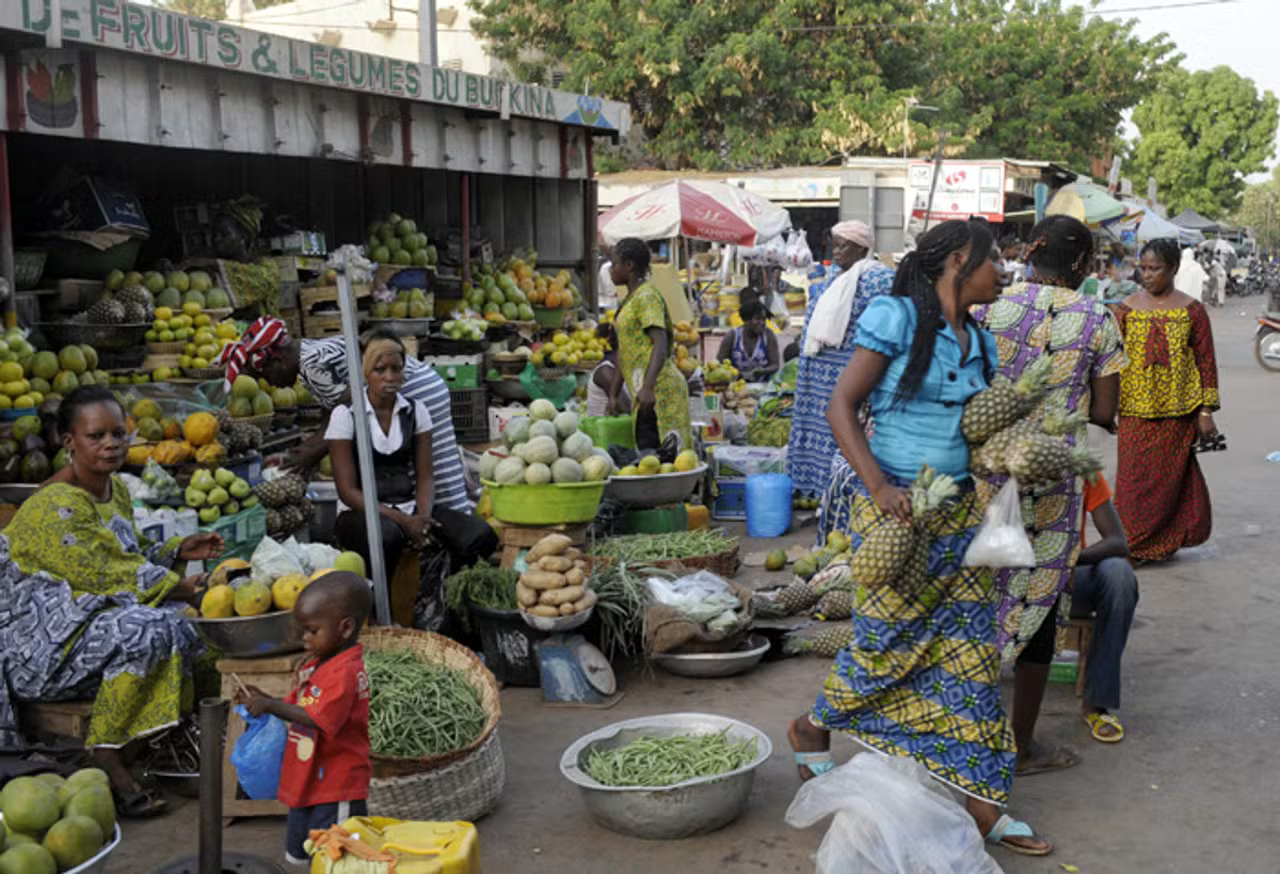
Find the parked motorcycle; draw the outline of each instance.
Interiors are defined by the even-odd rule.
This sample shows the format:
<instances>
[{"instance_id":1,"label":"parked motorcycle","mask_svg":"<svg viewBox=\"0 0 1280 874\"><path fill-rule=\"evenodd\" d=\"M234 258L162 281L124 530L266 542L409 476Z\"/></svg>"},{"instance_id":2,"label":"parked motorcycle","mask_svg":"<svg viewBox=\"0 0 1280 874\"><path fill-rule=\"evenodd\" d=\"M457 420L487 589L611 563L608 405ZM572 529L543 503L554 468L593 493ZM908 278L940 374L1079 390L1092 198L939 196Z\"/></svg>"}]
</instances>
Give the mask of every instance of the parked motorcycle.
<instances>
[{"instance_id":1,"label":"parked motorcycle","mask_svg":"<svg viewBox=\"0 0 1280 874\"><path fill-rule=\"evenodd\" d=\"M1260 366L1267 370L1274 372L1280 372L1280 313L1269 312L1257 317L1259 325L1255 337L1255 356Z\"/></svg>"}]
</instances>

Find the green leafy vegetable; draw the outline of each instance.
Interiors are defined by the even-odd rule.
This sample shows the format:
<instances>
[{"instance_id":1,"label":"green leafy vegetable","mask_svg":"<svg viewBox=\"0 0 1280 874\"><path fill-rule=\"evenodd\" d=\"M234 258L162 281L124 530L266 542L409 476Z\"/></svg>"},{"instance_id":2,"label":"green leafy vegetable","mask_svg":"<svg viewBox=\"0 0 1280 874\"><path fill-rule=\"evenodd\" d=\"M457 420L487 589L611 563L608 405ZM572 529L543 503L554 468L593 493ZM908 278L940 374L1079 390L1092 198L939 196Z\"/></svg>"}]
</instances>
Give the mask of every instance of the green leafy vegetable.
<instances>
[{"instance_id":1,"label":"green leafy vegetable","mask_svg":"<svg viewBox=\"0 0 1280 874\"><path fill-rule=\"evenodd\" d=\"M515 610L518 606L516 598L516 585L520 574L514 570L495 567L484 561L447 577L444 583L445 600L448 607L456 613L464 626L470 628L470 605L497 610Z\"/></svg>"}]
</instances>

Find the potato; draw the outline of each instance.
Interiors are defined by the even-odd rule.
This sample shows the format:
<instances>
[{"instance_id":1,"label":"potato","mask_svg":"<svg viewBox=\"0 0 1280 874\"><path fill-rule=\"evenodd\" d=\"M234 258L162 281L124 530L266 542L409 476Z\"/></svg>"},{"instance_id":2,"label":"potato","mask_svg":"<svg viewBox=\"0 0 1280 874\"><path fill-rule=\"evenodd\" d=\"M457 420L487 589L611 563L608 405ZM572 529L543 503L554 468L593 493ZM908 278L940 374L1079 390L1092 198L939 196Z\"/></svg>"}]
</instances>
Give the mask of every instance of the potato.
<instances>
[{"instance_id":1,"label":"potato","mask_svg":"<svg viewBox=\"0 0 1280 874\"><path fill-rule=\"evenodd\" d=\"M552 606L539 604L535 606L528 608L528 612L536 616L547 618L559 618L561 615L558 608Z\"/></svg>"},{"instance_id":2,"label":"potato","mask_svg":"<svg viewBox=\"0 0 1280 874\"><path fill-rule=\"evenodd\" d=\"M543 591L539 597L539 604L558 606L562 604L575 602L583 597L585 589L581 586L572 586L562 588Z\"/></svg>"},{"instance_id":3,"label":"potato","mask_svg":"<svg viewBox=\"0 0 1280 874\"><path fill-rule=\"evenodd\" d=\"M560 605L559 610L561 616L568 616L573 615L577 612L572 603L568 603Z\"/></svg>"},{"instance_id":4,"label":"potato","mask_svg":"<svg viewBox=\"0 0 1280 874\"><path fill-rule=\"evenodd\" d=\"M575 613L580 612L594 606L598 602L598 597L594 591L587 589L581 598L573 604Z\"/></svg>"},{"instance_id":5,"label":"potato","mask_svg":"<svg viewBox=\"0 0 1280 874\"><path fill-rule=\"evenodd\" d=\"M516 591L518 603L522 606L527 607L532 607L538 603L539 593L520 582L517 582Z\"/></svg>"},{"instance_id":6,"label":"potato","mask_svg":"<svg viewBox=\"0 0 1280 874\"><path fill-rule=\"evenodd\" d=\"M563 574L543 571L536 571L530 570L520 576L520 582L531 589L544 590L563 588L568 584Z\"/></svg>"},{"instance_id":7,"label":"potato","mask_svg":"<svg viewBox=\"0 0 1280 874\"><path fill-rule=\"evenodd\" d=\"M584 584L586 579L586 575L583 569L576 567L566 571L565 576L568 586L580 586Z\"/></svg>"},{"instance_id":8,"label":"potato","mask_svg":"<svg viewBox=\"0 0 1280 874\"><path fill-rule=\"evenodd\" d=\"M562 573L573 568L573 562L569 559L563 556L545 556L538 561L538 568L544 571L557 572Z\"/></svg>"},{"instance_id":9,"label":"potato","mask_svg":"<svg viewBox=\"0 0 1280 874\"><path fill-rule=\"evenodd\" d=\"M582 551L576 547L571 547L563 553L565 557L575 561L581 559L583 555Z\"/></svg>"},{"instance_id":10,"label":"potato","mask_svg":"<svg viewBox=\"0 0 1280 874\"><path fill-rule=\"evenodd\" d=\"M572 546L572 540L564 534L551 534L541 539L530 549L526 557L526 561L531 564L539 560L545 556L560 555Z\"/></svg>"}]
</instances>

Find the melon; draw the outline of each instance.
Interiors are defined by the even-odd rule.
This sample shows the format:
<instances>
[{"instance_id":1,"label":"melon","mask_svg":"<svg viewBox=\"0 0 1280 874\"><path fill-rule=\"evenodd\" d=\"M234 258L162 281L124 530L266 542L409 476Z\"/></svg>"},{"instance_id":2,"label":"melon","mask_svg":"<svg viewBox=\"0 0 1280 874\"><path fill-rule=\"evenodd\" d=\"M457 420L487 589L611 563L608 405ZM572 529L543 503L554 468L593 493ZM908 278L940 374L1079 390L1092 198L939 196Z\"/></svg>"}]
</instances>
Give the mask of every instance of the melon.
<instances>
[{"instance_id":1,"label":"melon","mask_svg":"<svg viewBox=\"0 0 1280 874\"><path fill-rule=\"evenodd\" d=\"M497 466L506 456L498 454L492 450L489 450L480 456L478 468L481 480L493 480L495 470Z\"/></svg>"},{"instance_id":2,"label":"melon","mask_svg":"<svg viewBox=\"0 0 1280 874\"><path fill-rule=\"evenodd\" d=\"M540 463L549 465L555 462L559 456L559 451L554 439L547 436L537 436L532 438L524 446L523 458L530 463Z\"/></svg>"},{"instance_id":3,"label":"melon","mask_svg":"<svg viewBox=\"0 0 1280 874\"><path fill-rule=\"evenodd\" d=\"M531 421L527 416L521 416L513 419L509 422L503 432L503 437L504 441L508 447L525 442L529 437Z\"/></svg>"},{"instance_id":4,"label":"melon","mask_svg":"<svg viewBox=\"0 0 1280 874\"><path fill-rule=\"evenodd\" d=\"M155 304L156 308L165 307L176 310L181 308L183 302L182 295L176 288L170 287L165 287L158 292L153 291L155 294Z\"/></svg>"},{"instance_id":5,"label":"melon","mask_svg":"<svg viewBox=\"0 0 1280 874\"><path fill-rule=\"evenodd\" d=\"M544 420L549 422L554 419L557 414L556 408L549 400L543 399L539 399L532 402L530 406L530 416L536 420Z\"/></svg>"},{"instance_id":6,"label":"melon","mask_svg":"<svg viewBox=\"0 0 1280 874\"><path fill-rule=\"evenodd\" d=\"M559 458L552 464L551 469L552 478L555 483L574 483L581 482L584 477L584 471L581 465L571 458Z\"/></svg>"},{"instance_id":7,"label":"melon","mask_svg":"<svg viewBox=\"0 0 1280 874\"><path fill-rule=\"evenodd\" d=\"M590 437L583 433L574 431L566 437L560 447L561 456L580 463L593 453L594 447Z\"/></svg>"},{"instance_id":8,"label":"melon","mask_svg":"<svg viewBox=\"0 0 1280 874\"><path fill-rule=\"evenodd\" d=\"M533 485L541 485L551 483L553 476L552 469L545 464L540 462L534 462L527 467L524 473L524 478L527 483Z\"/></svg>"},{"instance_id":9,"label":"melon","mask_svg":"<svg viewBox=\"0 0 1280 874\"><path fill-rule=\"evenodd\" d=\"M583 460L581 464L584 480L593 482L607 480L612 473L613 467L610 459L593 453Z\"/></svg>"},{"instance_id":10,"label":"melon","mask_svg":"<svg viewBox=\"0 0 1280 874\"><path fill-rule=\"evenodd\" d=\"M210 309L227 309L231 308L231 301L228 292L220 287L213 287L205 294L205 306Z\"/></svg>"},{"instance_id":11,"label":"melon","mask_svg":"<svg viewBox=\"0 0 1280 874\"><path fill-rule=\"evenodd\" d=\"M525 463L520 458L510 457L499 462L494 471L494 481L500 484L512 484L522 482L525 468Z\"/></svg>"},{"instance_id":12,"label":"melon","mask_svg":"<svg viewBox=\"0 0 1280 874\"><path fill-rule=\"evenodd\" d=\"M579 424L579 419L576 413L569 411L564 411L555 416L554 421L554 425L561 439L566 438L578 430Z\"/></svg>"},{"instance_id":13,"label":"melon","mask_svg":"<svg viewBox=\"0 0 1280 874\"><path fill-rule=\"evenodd\" d=\"M547 437L553 440L557 440L559 436L558 432L555 426L551 421L539 420L532 423L529 430L529 439L540 436Z\"/></svg>"}]
</instances>

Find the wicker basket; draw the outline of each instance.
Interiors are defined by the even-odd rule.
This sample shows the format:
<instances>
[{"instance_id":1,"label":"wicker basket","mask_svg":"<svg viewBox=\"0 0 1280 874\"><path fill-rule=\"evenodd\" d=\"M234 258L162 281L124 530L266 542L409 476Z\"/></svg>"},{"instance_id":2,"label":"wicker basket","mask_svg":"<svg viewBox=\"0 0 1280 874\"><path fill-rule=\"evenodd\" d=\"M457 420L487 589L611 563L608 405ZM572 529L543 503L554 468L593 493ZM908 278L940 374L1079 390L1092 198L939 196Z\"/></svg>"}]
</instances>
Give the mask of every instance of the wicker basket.
<instances>
[{"instance_id":1,"label":"wicker basket","mask_svg":"<svg viewBox=\"0 0 1280 874\"><path fill-rule=\"evenodd\" d=\"M100 351L137 349L141 354L139 361L147 354L144 343L146 331L151 330L152 323L102 325L60 322L56 323L39 323L34 326L55 347L77 344L91 345Z\"/></svg>"},{"instance_id":2,"label":"wicker basket","mask_svg":"<svg viewBox=\"0 0 1280 874\"><path fill-rule=\"evenodd\" d=\"M501 711L497 681L476 655L460 644L435 633L400 628L381 627L369 629L362 635L361 641L365 649L371 651L408 650L429 663L440 665L462 672L480 694L488 719L480 735L467 747L440 755L416 758L370 755L375 781L407 777L437 776L445 766L471 758L495 734ZM436 795L449 791L447 783L432 787ZM492 746L500 757L500 748L496 743Z\"/></svg>"},{"instance_id":3,"label":"wicker basket","mask_svg":"<svg viewBox=\"0 0 1280 874\"><path fill-rule=\"evenodd\" d=\"M172 342L147 342L147 348L150 353L156 355L181 355L187 344L181 341L176 341Z\"/></svg>"},{"instance_id":4,"label":"wicker basket","mask_svg":"<svg viewBox=\"0 0 1280 874\"><path fill-rule=\"evenodd\" d=\"M182 373L188 378L202 380L209 380L223 377L225 372L223 367L219 366L214 367L198 368L183 368Z\"/></svg>"},{"instance_id":5,"label":"wicker basket","mask_svg":"<svg viewBox=\"0 0 1280 874\"><path fill-rule=\"evenodd\" d=\"M739 547L735 544L725 551L715 554L674 559L664 559L639 562L646 567L673 571L684 570L692 571L707 570L729 580L735 575L739 567ZM611 565L615 559L588 556L583 557L589 571L597 567L603 568Z\"/></svg>"},{"instance_id":6,"label":"wicker basket","mask_svg":"<svg viewBox=\"0 0 1280 874\"><path fill-rule=\"evenodd\" d=\"M15 287L17 291L24 291L36 288L39 284L44 272L47 258L47 252L40 250L15 250L14 255Z\"/></svg>"},{"instance_id":7,"label":"wicker basket","mask_svg":"<svg viewBox=\"0 0 1280 874\"><path fill-rule=\"evenodd\" d=\"M369 787L368 806L370 815L421 821L475 821L493 809L499 800L505 784L505 763L496 728L485 739L476 750L463 758L436 770L404 776L372 779Z\"/></svg>"}]
</instances>

